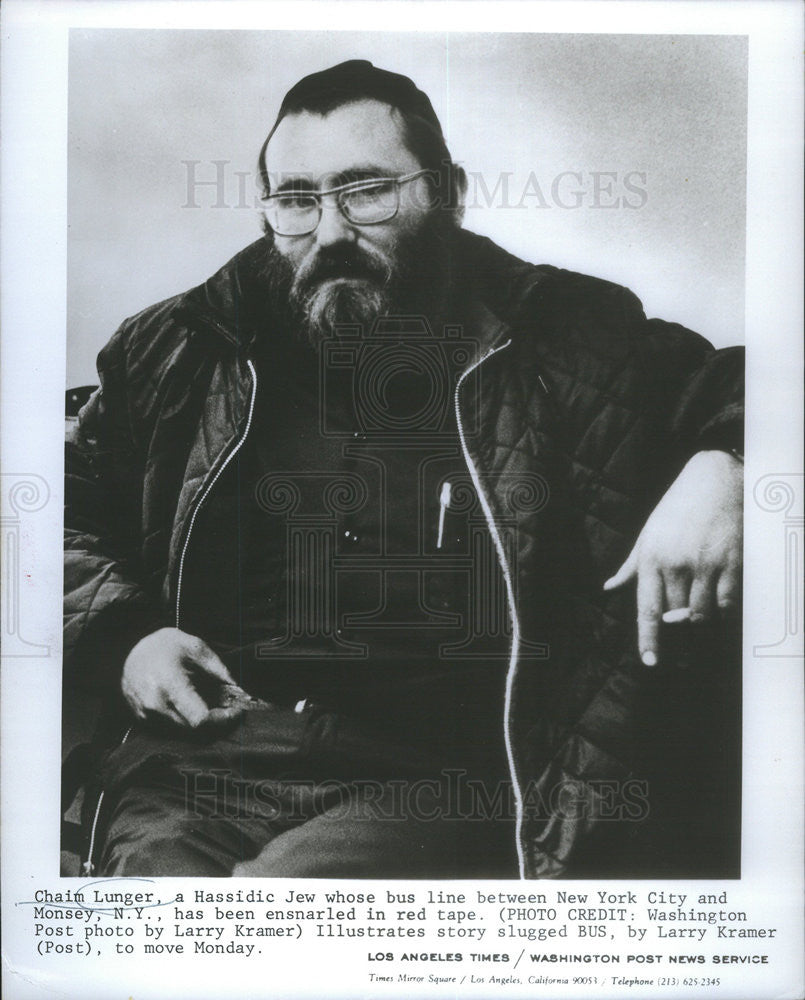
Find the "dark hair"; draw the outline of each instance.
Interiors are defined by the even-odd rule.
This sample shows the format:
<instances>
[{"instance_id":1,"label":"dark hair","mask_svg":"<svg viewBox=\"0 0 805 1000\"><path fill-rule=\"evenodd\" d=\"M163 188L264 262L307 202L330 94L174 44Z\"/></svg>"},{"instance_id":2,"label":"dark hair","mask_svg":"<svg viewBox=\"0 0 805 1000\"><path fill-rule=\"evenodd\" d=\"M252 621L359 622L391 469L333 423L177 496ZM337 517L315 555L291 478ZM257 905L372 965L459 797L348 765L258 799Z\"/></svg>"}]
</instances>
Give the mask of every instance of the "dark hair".
<instances>
[{"instance_id":1,"label":"dark hair","mask_svg":"<svg viewBox=\"0 0 805 1000\"><path fill-rule=\"evenodd\" d=\"M425 118L411 111L389 104L394 115L399 118L403 140L407 148L418 160L422 168L431 171L435 192L435 205L454 214L457 224L463 215L463 200L466 189L466 176L462 167L453 162L441 131ZM363 96L335 91L327 94L319 92L293 102L293 106L284 109L261 147L258 164L264 198L270 193L270 180L266 164L266 154L268 145L281 120L287 115L308 112L324 116L340 107L368 99L381 100L370 94Z\"/></svg>"}]
</instances>

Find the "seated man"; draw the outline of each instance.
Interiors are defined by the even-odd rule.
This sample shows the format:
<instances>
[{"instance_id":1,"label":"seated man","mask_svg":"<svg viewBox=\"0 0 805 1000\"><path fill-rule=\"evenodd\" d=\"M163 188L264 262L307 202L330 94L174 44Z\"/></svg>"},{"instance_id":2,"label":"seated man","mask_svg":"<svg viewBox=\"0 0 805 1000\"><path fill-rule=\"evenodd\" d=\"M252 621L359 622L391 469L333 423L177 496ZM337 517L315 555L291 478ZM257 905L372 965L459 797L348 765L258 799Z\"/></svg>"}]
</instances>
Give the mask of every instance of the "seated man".
<instances>
[{"instance_id":1,"label":"seated man","mask_svg":"<svg viewBox=\"0 0 805 1000\"><path fill-rule=\"evenodd\" d=\"M265 233L204 284L126 320L99 355L100 389L84 408L67 448L65 659L70 675L109 693L108 732L87 806L89 873L112 875L206 875L442 877L737 876L740 674L729 615L740 595L743 358L677 325L647 319L635 295L608 282L522 261L461 227L465 174L451 159L430 101L409 79L355 60L304 78L288 92L260 155Z\"/></svg>"}]
</instances>

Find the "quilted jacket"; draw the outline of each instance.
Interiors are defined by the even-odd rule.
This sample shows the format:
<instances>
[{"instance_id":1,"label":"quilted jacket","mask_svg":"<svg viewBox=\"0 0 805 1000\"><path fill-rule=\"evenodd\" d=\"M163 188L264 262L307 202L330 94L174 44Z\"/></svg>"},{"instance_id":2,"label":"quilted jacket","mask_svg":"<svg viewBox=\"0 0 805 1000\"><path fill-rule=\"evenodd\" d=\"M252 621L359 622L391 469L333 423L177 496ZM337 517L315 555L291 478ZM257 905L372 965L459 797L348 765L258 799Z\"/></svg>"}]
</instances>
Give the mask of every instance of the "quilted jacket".
<instances>
[{"instance_id":1,"label":"quilted jacket","mask_svg":"<svg viewBox=\"0 0 805 1000\"><path fill-rule=\"evenodd\" d=\"M634 590L604 594L602 584L624 560L650 512L692 453L703 448L742 448L743 355L739 349L716 350L700 336L675 324L648 319L631 291L605 281L516 259L486 239L462 231L457 237L453 266L471 307L479 349L457 387L455 400L465 457L497 549L508 598L512 657L500 709L511 769L521 876L736 876L739 804L739 671L734 634L718 627L669 635L660 670L642 667L636 651ZM245 436L256 389L250 353L256 338L273 335L256 290L255 273L265 260L262 239L242 251L204 284L126 320L98 356L100 388L86 405L67 447L65 538L65 662L70 680L101 688L116 681L125 653L139 638L163 624L182 626L182 573L196 513ZM471 392L471 369L483 367L484 393Z\"/></svg>"}]
</instances>

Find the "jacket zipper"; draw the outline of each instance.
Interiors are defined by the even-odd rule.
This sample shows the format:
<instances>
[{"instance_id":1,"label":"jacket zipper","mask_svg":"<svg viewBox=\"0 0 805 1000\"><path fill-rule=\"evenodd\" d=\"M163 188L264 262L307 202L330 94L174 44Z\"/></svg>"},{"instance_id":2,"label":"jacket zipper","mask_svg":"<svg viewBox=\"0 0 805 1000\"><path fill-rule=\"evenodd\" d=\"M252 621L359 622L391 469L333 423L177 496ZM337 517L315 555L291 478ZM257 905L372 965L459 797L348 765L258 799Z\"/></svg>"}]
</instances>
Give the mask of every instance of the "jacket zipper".
<instances>
[{"instance_id":1,"label":"jacket zipper","mask_svg":"<svg viewBox=\"0 0 805 1000\"><path fill-rule=\"evenodd\" d=\"M82 873L87 876L93 875L94 871L93 857L97 827L106 790L102 789L99 794L94 812L87 854L87 859L82 866ZM124 734L117 747L122 746L127 740L134 726L130 726Z\"/></svg>"},{"instance_id":2,"label":"jacket zipper","mask_svg":"<svg viewBox=\"0 0 805 1000\"><path fill-rule=\"evenodd\" d=\"M247 363L252 379L249 407L246 425L242 434L236 445L228 455L202 493L191 515L180 558L177 582L175 620L176 628L180 628L180 604L183 569L191 533L198 512L223 472L245 442L251 426L257 389L257 376L253 363L248 359ZM85 875L92 875L94 870L93 857L97 827L106 790L101 790L95 807L88 848L87 859L83 866ZM129 726L118 746L122 746L128 738L133 728Z\"/></svg>"},{"instance_id":3,"label":"jacket zipper","mask_svg":"<svg viewBox=\"0 0 805 1000\"><path fill-rule=\"evenodd\" d=\"M467 446L460 413L459 396L461 387L467 377L494 354L511 345L510 339L497 347L493 348L462 373L456 384L454 403L458 432L463 454L492 536L505 584L512 626L512 645L506 679L504 710L504 740L509 770L515 797L516 824L515 831L519 874L521 879L525 879L525 866L521 836L523 820L523 800L514 758L510 730L512 688L519 649L519 622L517 617L511 573L489 503L481 485L480 478ZM252 377L252 385L248 415L243 434L205 489L192 512L180 558L176 597L176 628L181 626L181 592L184 563L194 523L200 509L223 472L243 445L251 428L257 388L257 376L252 361L246 361ZM94 868L92 858L97 825L105 793L101 791L96 807L92 826L85 874L92 874ZM131 731L129 727L120 744L126 741Z\"/></svg>"},{"instance_id":4,"label":"jacket zipper","mask_svg":"<svg viewBox=\"0 0 805 1000\"><path fill-rule=\"evenodd\" d=\"M181 594L184 565L191 535L195 521L200 509L218 480L231 461L239 451L244 443L251 427L258 384L256 371L252 362L248 359L247 364L251 374L252 382L248 414L245 428L242 435L235 446L230 452L202 493L192 512L181 553L177 579L175 610L175 627L180 629L181 615Z\"/></svg>"},{"instance_id":5,"label":"jacket zipper","mask_svg":"<svg viewBox=\"0 0 805 1000\"><path fill-rule=\"evenodd\" d=\"M509 664L506 677L504 709L504 740L509 770L514 793L516 820L515 832L519 874L521 879L525 879L525 861L521 839L523 820L523 798L516 769L510 731L512 691L520 643L520 631L515 602L513 582L502 541L496 526L490 505L481 485L480 478L467 446L460 413L459 396L460 388L468 376L494 354L511 345L511 339L491 349L465 371L457 381L454 398L457 427L463 454L492 536L505 584L512 627L512 643Z\"/></svg>"}]
</instances>

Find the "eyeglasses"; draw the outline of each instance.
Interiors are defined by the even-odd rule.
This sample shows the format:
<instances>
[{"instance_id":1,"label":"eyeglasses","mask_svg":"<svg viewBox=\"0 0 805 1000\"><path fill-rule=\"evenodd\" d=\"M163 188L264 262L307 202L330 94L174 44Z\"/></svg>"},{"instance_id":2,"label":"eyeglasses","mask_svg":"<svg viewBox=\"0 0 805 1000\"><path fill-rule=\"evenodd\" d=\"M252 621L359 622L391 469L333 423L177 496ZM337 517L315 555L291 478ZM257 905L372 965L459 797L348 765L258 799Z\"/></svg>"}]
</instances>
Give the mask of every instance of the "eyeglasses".
<instances>
[{"instance_id":1,"label":"eyeglasses","mask_svg":"<svg viewBox=\"0 0 805 1000\"><path fill-rule=\"evenodd\" d=\"M323 191L291 191L268 195L263 199L266 218L274 233L281 236L302 236L314 232L320 222L323 210L322 198L333 195L339 210L350 223L362 226L379 224L393 219L399 209L399 187L431 171L424 169L396 178L371 178L342 185Z\"/></svg>"}]
</instances>

